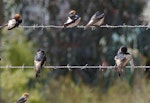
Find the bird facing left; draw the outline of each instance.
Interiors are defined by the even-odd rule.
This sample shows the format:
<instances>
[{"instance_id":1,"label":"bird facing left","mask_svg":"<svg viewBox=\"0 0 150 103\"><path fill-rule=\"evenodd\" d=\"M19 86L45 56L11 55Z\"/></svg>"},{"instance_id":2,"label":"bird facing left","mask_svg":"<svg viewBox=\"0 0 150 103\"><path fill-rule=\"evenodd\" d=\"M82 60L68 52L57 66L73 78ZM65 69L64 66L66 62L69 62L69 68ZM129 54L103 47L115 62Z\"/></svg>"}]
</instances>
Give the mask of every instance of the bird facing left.
<instances>
[{"instance_id":1,"label":"bird facing left","mask_svg":"<svg viewBox=\"0 0 150 103\"><path fill-rule=\"evenodd\" d=\"M8 30L11 30L19 26L22 22L22 20L20 14L15 14L15 16L11 19L8 21L9 22L1 26L3 27L0 28L7 27Z\"/></svg>"},{"instance_id":2,"label":"bird facing left","mask_svg":"<svg viewBox=\"0 0 150 103\"><path fill-rule=\"evenodd\" d=\"M81 19L82 18L77 15L75 10L71 10L69 13L69 15L67 20L64 24L65 29L66 28L70 28L74 27L78 25Z\"/></svg>"}]
</instances>

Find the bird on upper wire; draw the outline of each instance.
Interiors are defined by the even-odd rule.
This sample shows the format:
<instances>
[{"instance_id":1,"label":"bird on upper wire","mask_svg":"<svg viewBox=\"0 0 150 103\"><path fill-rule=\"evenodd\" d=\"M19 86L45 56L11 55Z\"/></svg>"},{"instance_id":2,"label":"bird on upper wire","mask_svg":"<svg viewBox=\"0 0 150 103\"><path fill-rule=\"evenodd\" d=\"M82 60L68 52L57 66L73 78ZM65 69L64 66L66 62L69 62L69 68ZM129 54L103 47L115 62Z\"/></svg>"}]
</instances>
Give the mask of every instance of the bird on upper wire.
<instances>
[{"instance_id":1,"label":"bird on upper wire","mask_svg":"<svg viewBox=\"0 0 150 103\"><path fill-rule=\"evenodd\" d=\"M40 77L40 74L42 70L44 63L45 65L46 59L46 55L44 50L42 49L38 49L34 58L34 67L35 73L35 77L38 78Z\"/></svg>"},{"instance_id":2,"label":"bird on upper wire","mask_svg":"<svg viewBox=\"0 0 150 103\"><path fill-rule=\"evenodd\" d=\"M66 28L70 28L74 27L78 25L81 19L82 18L78 16L80 15L77 15L75 10L71 10L69 13L68 19L67 20L64 24L65 29Z\"/></svg>"},{"instance_id":3,"label":"bird on upper wire","mask_svg":"<svg viewBox=\"0 0 150 103\"><path fill-rule=\"evenodd\" d=\"M123 74L123 71L128 62L130 63L131 67L131 72L133 72L134 68L133 69L134 63L133 58L131 54L127 52L127 47L125 46L121 46L119 50L118 51L117 55L114 57L115 63L116 68L119 76L120 78Z\"/></svg>"},{"instance_id":4,"label":"bird on upper wire","mask_svg":"<svg viewBox=\"0 0 150 103\"><path fill-rule=\"evenodd\" d=\"M29 93L23 93L23 95L14 103L26 103L26 101L27 101L29 97Z\"/></svg>"},{"instance_id":5,"label":"bird on upper wire","mask_svg":"<svg viewBox=\"0 0 150 103\"><path fill-rule=\"evenodd\" d=\"M90 20L84 28L84 30L90 27L91 26L101 26L104 22L105 15L104 12L102 13L99 11L97 11L91 18Z\"/></svg>"},{"instance_id":6,"label":"bird on upper wire","mask_svg":"<svg viewBox=\"0 0 150 103\"><path fill-rule=\"evenodd\" d=\"M9 22L1 26L3 27L0 28L7 27L8 30L11 30L19 26L22 22L22 20L20 14L15 14L15 15L12 19L8 21Z\"/></svg>"}]
</instances>

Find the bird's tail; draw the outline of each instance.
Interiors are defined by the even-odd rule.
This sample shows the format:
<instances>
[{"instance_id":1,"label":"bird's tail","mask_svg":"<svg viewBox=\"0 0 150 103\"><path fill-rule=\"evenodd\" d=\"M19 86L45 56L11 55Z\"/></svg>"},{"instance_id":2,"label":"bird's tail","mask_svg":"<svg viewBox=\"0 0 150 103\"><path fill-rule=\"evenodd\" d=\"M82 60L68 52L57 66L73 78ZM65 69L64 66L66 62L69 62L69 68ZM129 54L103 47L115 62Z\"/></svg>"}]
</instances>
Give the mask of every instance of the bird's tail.
<instances>
[{"instance_id":1,"label":"bird's tail","mask_svg":"<svg viewBox=\"0 0 150 103\"><path fill-rule=\"evenodd\" d=\"M118 70L118 74L121 79L123 76L123 67L119 67Z\"/></svg>"},{"instance_id":2,"label":"bird's tail","mask_svg":"<svg viewBox=\"0 0 150 103\"><path fill-rule=\"evenodd\" d=\"M36 70L35 77L38 79L40 77L41 69L43 68L39 68L37 72Z\"/></svg>"}]
</instances>

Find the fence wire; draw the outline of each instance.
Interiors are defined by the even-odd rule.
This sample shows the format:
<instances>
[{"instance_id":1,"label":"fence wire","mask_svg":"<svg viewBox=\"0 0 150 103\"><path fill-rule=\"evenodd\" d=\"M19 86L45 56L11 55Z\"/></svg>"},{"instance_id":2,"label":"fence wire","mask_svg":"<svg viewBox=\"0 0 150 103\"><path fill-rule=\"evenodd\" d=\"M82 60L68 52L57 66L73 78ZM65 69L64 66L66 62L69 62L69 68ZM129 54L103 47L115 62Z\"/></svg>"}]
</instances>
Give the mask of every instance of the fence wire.
<instances>
[{"instance_id":1,"label":"fence wire","mask_svg":"<svg viewBox=\"0 0 150 103\"><path fill-rule=\"evenodd\" d=\"M100 28L145 28L147 29L145 30L150 29L150 25L124 25L126 24L120 25L111 25L105 24L107 25L96 26L97 27ZM19 26L19 28L31 28L35 29L40 28L44 29L45 28L56 28L63 29L64 27L64 26L50 25L45 25L41 24L43 25L33 24L35 25L25 26ZM75 28L83 28L86 26L78 26ZM95 27L95 26L90 26L90 28L95 28ZM1 25L0 28L2 27Z\"/></svg>"},{"instance_id":2,"label":"fence wire","mask_svg":"<svg viewBox=\"0 0 150 103\"><path fill-rule=\"evenodd\" d=\"M102 65L94 66L88 66L87 64L83 66L73 66L69 65L65 66L43 66L43 68L50 69L66 69L70 70L75 69L82 69L80 70L87 69L114 69L117 67L115 66L100 66ZM31 69L35 67L33 66L23 66L25 65L19 66L11 66L7 65L9 66L0 66L0 69ZM150 66L132 66L132 68L137 69L141 69L145 70L146 68L150 68ZM131 68L131 66L125 66L125 68Z\"/></svg>"}]
</instances>

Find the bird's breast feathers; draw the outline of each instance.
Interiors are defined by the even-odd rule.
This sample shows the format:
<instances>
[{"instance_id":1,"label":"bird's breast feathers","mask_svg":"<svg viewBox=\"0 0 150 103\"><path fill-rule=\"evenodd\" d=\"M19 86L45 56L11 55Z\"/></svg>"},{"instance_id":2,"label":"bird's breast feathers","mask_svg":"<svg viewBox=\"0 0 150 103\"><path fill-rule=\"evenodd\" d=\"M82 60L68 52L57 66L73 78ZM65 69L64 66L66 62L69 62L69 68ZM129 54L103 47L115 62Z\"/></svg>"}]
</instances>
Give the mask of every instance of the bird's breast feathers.
<instances>
[{"instance_id":1,"label":"bird's breast feathers","mask_svg":"<svg viewBox=\"0 0 150 103\"><path fill-rule=\"evenodd\" d=\"M15 26L16 24L16 20L14 19L12 19L8 21L8 28L11 28Z\"/></svg>"},{"instance_id":2,"label":"bird's breast feathers","mask_svg":"<svg viewBox=\"0 0 150 103\"><path fill-rule=\"evenodd\" d=\"M36 68L41 67L41 61L38 61L34 60L34 64Z\"/></svg>"}]
</instances>

